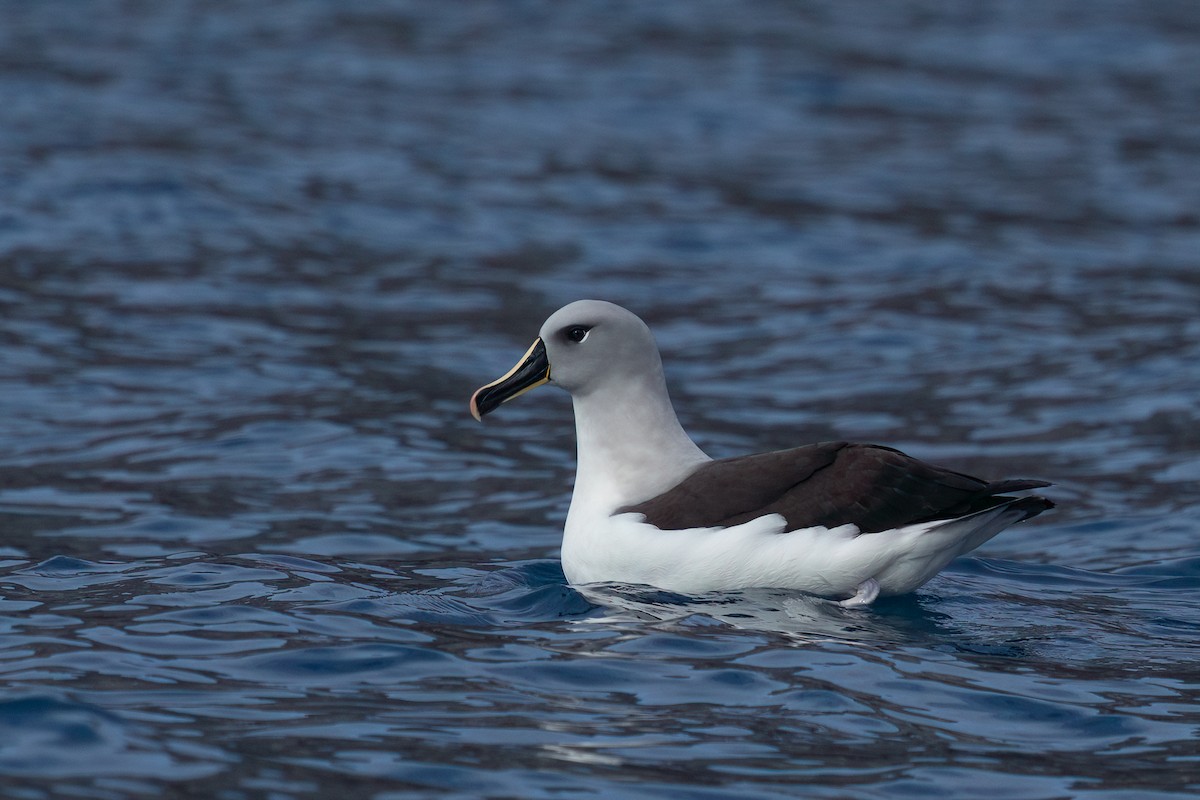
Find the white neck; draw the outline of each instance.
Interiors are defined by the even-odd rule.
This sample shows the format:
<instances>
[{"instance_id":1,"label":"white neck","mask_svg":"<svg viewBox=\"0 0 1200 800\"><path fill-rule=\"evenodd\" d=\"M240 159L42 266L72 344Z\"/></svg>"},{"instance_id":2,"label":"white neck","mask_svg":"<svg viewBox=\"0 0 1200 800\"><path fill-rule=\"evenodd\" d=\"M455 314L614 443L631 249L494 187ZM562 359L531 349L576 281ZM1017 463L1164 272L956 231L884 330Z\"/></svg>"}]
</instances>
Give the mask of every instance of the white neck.
<instances>
[{"instance_id":1,"label":"white neck","mask_svg":"<svg viewBox=\"0 0 1200 800\"><path fill-rule=\"evenodd\" d=\"M605 391L573 397L578 447L578 465L572 505L582 504L609 513L617 508L650 499L677 484L700 464L710 459L686 434L677 419L660 369L651 374L606 387Z\"/></svg>"}]
</instances>

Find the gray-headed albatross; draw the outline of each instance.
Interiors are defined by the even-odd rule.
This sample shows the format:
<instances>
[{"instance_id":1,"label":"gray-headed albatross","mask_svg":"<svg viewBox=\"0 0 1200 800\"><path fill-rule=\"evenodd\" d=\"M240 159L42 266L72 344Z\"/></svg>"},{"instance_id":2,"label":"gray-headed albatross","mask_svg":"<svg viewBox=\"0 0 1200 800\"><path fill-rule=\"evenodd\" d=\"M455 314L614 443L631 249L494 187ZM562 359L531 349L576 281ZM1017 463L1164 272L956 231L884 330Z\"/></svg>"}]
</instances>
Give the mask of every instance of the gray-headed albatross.
<instances>
[{"instance_id":1,"label":"gray-headed albatross","mask_svg":"<svg viewBox=\"0 0 1200 800\"><path fill-rule=\"evenodd\" d=\"M869 605L876 597L913 592L958 556L974 549L1010 525L1054 507L1051 501L1036 495L1013 497L1006 493L1048 486L1040 480L987 481L920 461L894 449L873 444L827 442L760 454L713 461L683 431L669 398L658 348L646 323L628 310L607 302L582 299L551 314L531 348L507 374L475 391L469 405L477 420L506 401L549 381L572 395L578 443L577 473L561 550L563 571L572 585L605 582L643 584L684 593L761 588L793 589L837 600L847 607Z\"/></svg>"}]
</instances>

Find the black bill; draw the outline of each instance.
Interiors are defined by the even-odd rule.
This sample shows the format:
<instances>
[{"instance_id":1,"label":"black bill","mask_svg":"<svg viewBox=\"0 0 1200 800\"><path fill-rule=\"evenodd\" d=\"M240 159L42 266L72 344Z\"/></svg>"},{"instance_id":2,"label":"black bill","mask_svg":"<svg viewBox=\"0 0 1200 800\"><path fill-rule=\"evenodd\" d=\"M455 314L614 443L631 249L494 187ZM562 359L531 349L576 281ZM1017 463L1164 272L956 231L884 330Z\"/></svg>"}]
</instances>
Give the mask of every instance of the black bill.
<instances>
[{"instance_id":1,"label":"black bill","mask_svg":"<svg viewBox=\"0 0 1200 800\"><path fill-rule=\"evenodd\" d=\"M550 377L550 367L543 341L539 337L521 359L510 371L500 378L476 390L470 401L470 410L473 417L478 420L505 402L549 381Z\"/></svg>"}]
</instances>

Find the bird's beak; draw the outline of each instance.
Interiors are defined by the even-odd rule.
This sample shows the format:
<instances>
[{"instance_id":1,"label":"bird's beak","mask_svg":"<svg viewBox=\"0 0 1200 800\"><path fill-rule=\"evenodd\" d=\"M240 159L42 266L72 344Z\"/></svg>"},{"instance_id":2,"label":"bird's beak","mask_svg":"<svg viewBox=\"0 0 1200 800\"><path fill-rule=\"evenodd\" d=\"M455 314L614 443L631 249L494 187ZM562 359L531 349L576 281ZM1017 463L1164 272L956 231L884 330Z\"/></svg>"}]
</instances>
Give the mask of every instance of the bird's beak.
<instances>
[{"instance_id":1,"label":"bird's beak","mask_svg":"<svg viewBox=\"0 0 1200 800\"><path fill-rule=\"evenodd\" d=\"M492 411L503 403L549 381L550 377L550 366L543 341L539 337L516 365L500 378L476 390L470 399L470 412L475 419L481 421L482 417Z\"/></svg>"}]
</instances>

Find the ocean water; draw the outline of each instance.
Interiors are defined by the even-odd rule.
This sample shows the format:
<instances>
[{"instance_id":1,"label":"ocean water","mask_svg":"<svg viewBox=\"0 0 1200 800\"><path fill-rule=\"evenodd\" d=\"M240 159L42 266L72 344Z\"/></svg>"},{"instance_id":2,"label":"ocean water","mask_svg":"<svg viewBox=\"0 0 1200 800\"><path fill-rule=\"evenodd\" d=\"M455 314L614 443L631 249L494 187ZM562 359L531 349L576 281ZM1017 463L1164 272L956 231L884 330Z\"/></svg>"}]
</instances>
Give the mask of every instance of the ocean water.
<instances>
[{"instance_id":1,"label":"ocean water","mask_svg":"<svg viewBox=\"0 0 1200 800\"><path fill-rule=\"evenodd\" d=\"M883 2L869 8L832 2L421 2L42 0L0 7L0 796L15 798L889 798L1186 798L1200 789L1200 6L1167 2ZM508 370L555 307L589 295L628 305L655 329L683 425L715 457L838 438L875 441L978 475L1051 479L1057 509L1005 532L913 594L852 611L797 594L763 591L689 597L634 586L568 587L556 557L575 464L570 406L563 392L540 388L477 424L466 412L471 390Z\"/></svg>"}]
</instances>

